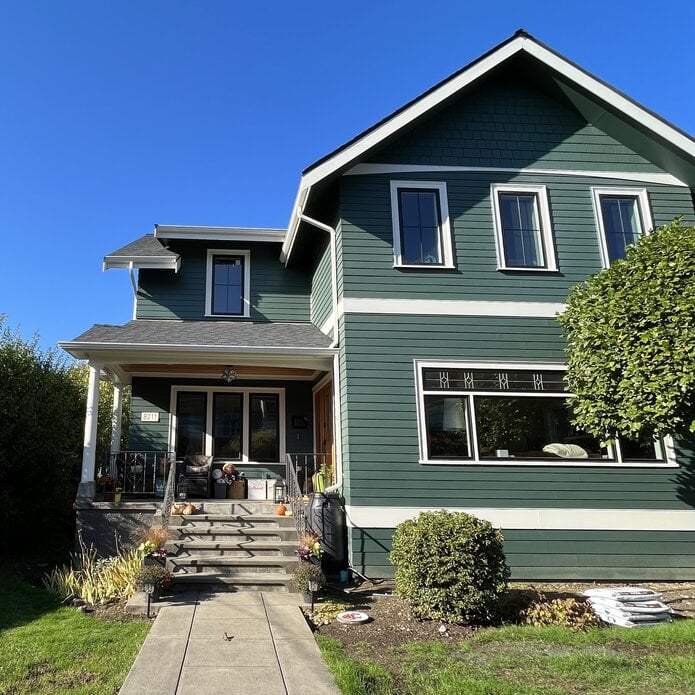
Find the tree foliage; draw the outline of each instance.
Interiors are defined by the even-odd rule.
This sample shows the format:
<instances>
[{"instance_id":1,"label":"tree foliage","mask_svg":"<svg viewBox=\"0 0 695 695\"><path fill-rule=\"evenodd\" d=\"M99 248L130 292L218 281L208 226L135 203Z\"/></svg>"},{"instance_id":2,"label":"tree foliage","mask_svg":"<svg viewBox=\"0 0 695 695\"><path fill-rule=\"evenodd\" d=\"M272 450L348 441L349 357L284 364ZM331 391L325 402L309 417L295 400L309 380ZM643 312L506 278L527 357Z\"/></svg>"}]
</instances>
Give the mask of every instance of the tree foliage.
<instances>
[{"instance_id":1,"label":"tree foliage","mask_svg":"<svg viewBox=\"0 0 695 695\"><path fill-rule=\"evenodd\" d=\"M574 288L569 297L566 310L559 318L568 342L568 389L577 396L572 401L576 424L604 439L619 434L633 436L680 434L695 431L695 227L685 227L678 218L627 248L626 258L615 262L607 269Z\"/></svg>"},{"instance_id":2,"label":"tree foliage","mask_svg":"<svg viewBox=\"0 0 695 695\"><path fill-rule=\"evenodd\" d=\"M42 351L36 338L26 342L17 330L10 329L4 317L0 315L0 524L6 542L43 540L48 544L69 539L74 528L74 512L72 506L80 477L88 372L86 365L74 363L56 349ZM97 452L105 452L109 449L112 390L108 384L102 382L100 396L100 423Z\"/></svg>"}]
</instances>

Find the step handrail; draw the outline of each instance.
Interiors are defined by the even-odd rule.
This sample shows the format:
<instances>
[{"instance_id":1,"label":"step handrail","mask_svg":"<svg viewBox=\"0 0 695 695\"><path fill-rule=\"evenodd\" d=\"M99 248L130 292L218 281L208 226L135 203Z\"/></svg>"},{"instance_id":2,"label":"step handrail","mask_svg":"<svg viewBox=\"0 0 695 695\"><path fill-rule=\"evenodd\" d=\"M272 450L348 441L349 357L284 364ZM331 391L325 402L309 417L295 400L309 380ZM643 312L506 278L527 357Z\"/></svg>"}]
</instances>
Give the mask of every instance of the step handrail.
<instances>
[{"instance_id":1,"label":"step handrail","mask_svg":"<svg viewBox=\"0 0 695 695\"><path fill-rule=\"evenodd\" d=\"M176 471L175 459L171 457L168 461L169 470L167 476L162 505L162 521L161 523L164 529L168 529L174 497L174 491Z\"/></svg>"}]
</instances>

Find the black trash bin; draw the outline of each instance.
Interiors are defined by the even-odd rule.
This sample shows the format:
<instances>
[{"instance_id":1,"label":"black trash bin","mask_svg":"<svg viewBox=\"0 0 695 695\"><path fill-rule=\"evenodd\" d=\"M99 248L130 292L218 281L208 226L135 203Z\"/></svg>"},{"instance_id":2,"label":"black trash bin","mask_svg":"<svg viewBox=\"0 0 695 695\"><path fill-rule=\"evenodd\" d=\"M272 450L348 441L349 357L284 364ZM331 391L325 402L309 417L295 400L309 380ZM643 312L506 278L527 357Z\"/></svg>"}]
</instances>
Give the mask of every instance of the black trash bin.
<instances>
[{"instance_id":1,"label":"black trash bin","mask_svg":"<svg viewBox=\"0 0 695 695\"><path fill-rule=\"evenodd\" d=\"M336 574L347 567L347 542L345 512L341 498L335 493L314 493L310 502L308 512L308 521L310 528L321 536L324 553L322 561L323 568L327 573Z\"/></svg>"}]
</instances>

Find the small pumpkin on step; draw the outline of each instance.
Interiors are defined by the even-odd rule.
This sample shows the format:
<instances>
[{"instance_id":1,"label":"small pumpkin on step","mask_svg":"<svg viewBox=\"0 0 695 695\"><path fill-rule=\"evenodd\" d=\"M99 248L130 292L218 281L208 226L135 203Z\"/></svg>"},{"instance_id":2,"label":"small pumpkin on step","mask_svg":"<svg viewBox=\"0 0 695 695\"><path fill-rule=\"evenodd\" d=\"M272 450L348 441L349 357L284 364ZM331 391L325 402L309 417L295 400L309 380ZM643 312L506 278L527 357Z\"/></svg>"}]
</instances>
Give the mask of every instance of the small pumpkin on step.
<instances>
[{"instance_id":1,"label":"small pumpkin on step","mask_svg":"<svg viewBox=\"0 0 695 695\"><path fill-rule=\"evenodd\" d=\"M286 506L282 503L276 507L276 515L281 516L285 516L287 511L287 510Z\"/></svg>"}]
</instances>

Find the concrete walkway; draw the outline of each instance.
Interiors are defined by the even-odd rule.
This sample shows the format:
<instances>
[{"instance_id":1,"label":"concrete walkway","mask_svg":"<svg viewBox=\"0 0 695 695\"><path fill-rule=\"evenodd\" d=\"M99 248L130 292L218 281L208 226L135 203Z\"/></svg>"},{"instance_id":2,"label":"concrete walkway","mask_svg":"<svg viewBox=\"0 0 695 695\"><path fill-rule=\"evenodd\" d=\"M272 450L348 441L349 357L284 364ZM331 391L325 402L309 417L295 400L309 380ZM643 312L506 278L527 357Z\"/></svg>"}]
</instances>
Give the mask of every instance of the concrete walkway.
<instances>
[{"instance_id":1,"label":"concrete walkway","mask_svg":"<svg viewBox=\"0 0 695 695\"><path fill-rule=\"evenodd\" d=\"M174 603L161 608L119 695L338 695L339 691L321 656L315 641L299 607L302 598L295 594L276 592L248 592L213 594L200 592L184 595Z\"/></svg>"}]
</instances>

